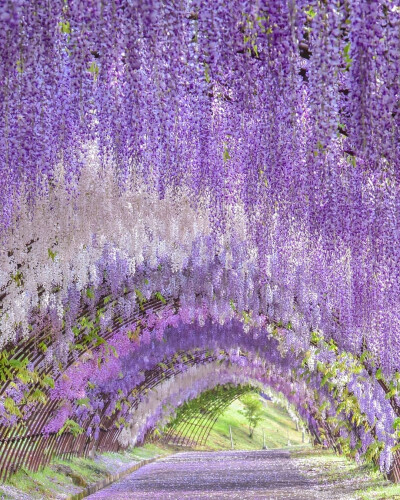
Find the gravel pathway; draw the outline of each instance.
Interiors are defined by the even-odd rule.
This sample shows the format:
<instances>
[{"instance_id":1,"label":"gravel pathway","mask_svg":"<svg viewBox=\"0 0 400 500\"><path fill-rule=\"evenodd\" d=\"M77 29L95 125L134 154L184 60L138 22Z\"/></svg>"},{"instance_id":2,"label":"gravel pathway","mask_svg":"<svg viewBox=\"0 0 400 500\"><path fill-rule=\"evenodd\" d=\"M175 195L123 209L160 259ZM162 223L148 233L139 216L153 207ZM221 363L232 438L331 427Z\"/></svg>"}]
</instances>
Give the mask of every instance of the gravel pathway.
<instances>
[{"instance_id":1,"label":"gravel pathway","mask_svg":"<svg viewBox=\"0 0 400 500\"><path fill-rule=\"evenodd\" d=\"M143 467L123 480L108 487L86 498L91 500L110 499L116 500L141 499L175 499L241 499L334 500L348 500L356 498L338 483L321 483L319 474L308 474L305 467L295 458L291 458L289 452L281 450L261 451L191 452L179 453Z\"/></svg>"}]
</instances>

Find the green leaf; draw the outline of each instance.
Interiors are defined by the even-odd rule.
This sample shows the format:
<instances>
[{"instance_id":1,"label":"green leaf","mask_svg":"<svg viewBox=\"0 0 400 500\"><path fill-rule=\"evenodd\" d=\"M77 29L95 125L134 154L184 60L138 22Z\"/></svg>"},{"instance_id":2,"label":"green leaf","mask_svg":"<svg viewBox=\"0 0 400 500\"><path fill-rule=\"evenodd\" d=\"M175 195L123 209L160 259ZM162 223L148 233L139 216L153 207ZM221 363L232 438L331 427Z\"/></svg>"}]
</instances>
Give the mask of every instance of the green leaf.
<instances>
[{"instance_id":1,"label":"green leaf","mask_svg":"<svg viewBox=\"0 0 400 500\"><path fill-rule=\"evenodd\" d=\"M18 73L22 74L24 70L23 67L23 61L19 59L16 64L17 70Z\"/></svg>"},{"instance_id":2,"label":"green leaf","mask_svg":"<svg viewBox=\"0 0 400 500\"><path fill-rule=\"evenodd\" d=\"M246 325L250 323L251 317L246 311L242 311L242 316L244 320L244 322Z\"/></svg>"},{"instance_id":3,"label":"green leaf","mask_svg":"<svg viewBox=\"0 0 400 500\"><path fill-rule=\"evenodd\" d=\"M344 59L346 63L346 69L349 69L353 61L353 60L350 56L351 43L350 42L346 44L343 51Z\"/></svg>"},{"instance_id":4,"label":"green leaf","mask_svg":"<svg viewBox=\"0 0 400 500\"><path fill-rule=\"evenodd\" d=\"M318 344L324 338L322 334L318 332L314 331L312 331L311 334L311 342L314 344Z\"/></svg>"},{"instance_id":5,"label":"green leaf","mask_svg":"<svg viewBox=\"0 0 400 500\"><path fill-rule=\"evenodd\" d=\"M4 401L4 407L7 411L9 413L13 415L15 415L19 417L22 417L22 414L20 410L13 399L10 397L6 397Z\"/></svg>"},{"instance_id":6,"label":"green leaf","mask_svg":"<svg viewBox=\"0 0 400 500\"><path fill-rule=\"evenodd\" d=\"M361 363L363 363L368 359L371 357L371 353L368 351L366 350L361 354L360 359Z\"/></svg>"},{"instance_id":7,"label":"green leaf","mask_svg":"<svg viewBox=\"0 0 400 500\"><path fill-rule=\"evenodd\" d=\"M127 335L130 340L134 340L137 341L140 335L141 328L139 323L136 328L135 331L131 331L131 330L127 332Z\"/></svg>"},{"instance_id":8,"label":"green leaf","mask_svg":"<svg viewBox=\"0 0 400 500\"><path fill-rule=\"evenodd\" d=\"M21 271L19 270L18 270L15 275L11 275L12 280L18 285L16 286L20 286L24 283L22 281L23 279L23 275Z\"/></svg>"},{"instance_id":9,"label":"green leaf","mask_svg":"<svg viewBox=\"0 0 400 500\"><path fill-rule=\"evenodd\" d=\"M27 371L23 370L25 371L19 371L17 374L17 378L20 380L25 384L32 382L30 374Z\"/></svg>"},{"instance_id":10,"label":"green leaf","mask_svg":"<svg viewBox=\"0 0 400 500\"><path fill-rule=\"evenodd\" d=\"M90 399L88 398L81 398L76 401L76 404L79 406L85 406L89 408L90 406Z\"/></svg>"},{"instance_id":11,"label":"green leaf","mask_svg":"<svg viewBox=\"0 0 400 500\"><path fill-rule=\"evenodd\" d=\"M80 321L81 326L90 330L94 328L94 324L93 321L89 321L89 319L84 316L83 316Z\"/></svg>"},{"instance_id":12,"label":"green leaf","mask_svg":"<svg viewBox=\"0 0 400 500\"><path fill-rule=\"evenodd\" d=\"M160 292L156 292L155 295L155 297L159 300L164 304L168 303L167 302L163 295Z\"/></svg>"},{"instance_id":13,"label":"green leaf","mask_svg":"<svg viewBox=\"0 0 400 500\"><path fill-rule=\"evenodd\" d=\"M32 400L37 401L43 404L45 404L46 403L48 398L47 397L45 393L39 389L37 389L32 393L31 398Z\"/></svg>"},{"instance_id":14,"label":"green leaf","mask_svg":"<svg viewBox=\"0 0 400 500\"><path fill-rule=\"evenodd\" d=\"M396 388L395 390L394 388L390 390L385 396L386 399L389 399L396 395L397 393Z\"/></svg>"},{"instance_id":15,"label":"green leaf","mask_svg":"<svg viewBox=\"0 0 400 500\"><path fill-rule=\"evenodd\" d=\"M135 288L135 292L138 299L140 303L141 303L145 302L145 298L141 291L139 289Z\"/></svg>"},{"instance_id":16,"label":"green leaf","mask_svg":"<svg viewBox=\"0 0 400 500\"><path fill-rule=\"evenodd\" d=\"M103 299L104 305L108 304L112 298L112 295L109 295L107 296Z\"/></svg>"},{"instance_id":17,"label":"green leaf","mask_svg":"<svg viewBox=\"0 0 400 500\"><path fill-rule=\"evenodd\" d=\"M59 21L59 25L61 32L66 34L70 34L71 32L70 22L68 21L64 21L66 22L61 21L60 23Z\"/></svg>"},{"instance_id":18,"label":"green leaf","mask_svg":"<svg viewBox=\"0 0 400 500\"><path fill-rule=\"evenodd\" d=\"M329 349L336 352L337 350L338 352L338 347L333 339L330 339L329 344Z\"/></svg>"},{"instance_id":19,"label":"green leaf","mask_svg":"<svg viewBox=\"0 0 400 500\"><path fill-rule=\"evenodd\" d=\"M42 341L38 346L42 351L43 353L47 353L46 352L48 348L46 344Z\"/></svg>"},{"instance_id":20,"label":"green leaf","mask_svg":"<svg viewBox=\"0 0 400 500\"><path fill-rule=\"evenodd\" d=\"M228 148L225 145L223 156L224 162L229 161L227 160L231 159L231 156L230 156Z\"/></svg>"},{"instance_id":21,"label":"green leaf","mask_svg":"<svg viewBox=\"0 0 400 500\"><path fill-rule=\"evenodd\" d=\"M53 388L55 387L55 383L53 378L48 375L45 375L42 380L42 384L43 386L47 386L51 388Z\"/></svg>"},{"instance_id":22,"label":"green leaf","mask_svg":"<svg viewBox=\"0 0 400 500\"><path fill-rule=\"evenodd\" d=\"M308 16L313 19L316 15L316 13L313 8L312 6L307 10L305 12L307 15Z\"/></svg>"},{"instance_id":23,"label":"green leaf","mask_svg":"<svg viewBox=\"0 0 400 500\"><path fill-rule=\"evenodd\" d=\"M79 424L74 421L70 419L67 419L62 428L58 431L57 435L60 435L67 431L72 433L74 437L76 437L84 432L84 430Z\"/></svg>"},{"instance_id":24,"label":"green leaf","mask_svg":"<svg viewBox=\"0 0 400 500\"><path fill-rule=\"evenodd\" d=\"M93 61L89 67L88 70L91 74L93 74L94 79L96 80L99 72L99 68L95 61Z\"/></svg>"},{"instance_id":25,"label":"green leaf","mask_svg":"<svg viewBox=\"0 0 400 500\"><path fill-rule=\"evenodd\" d=\"M48 256L54 263L55 258L57 254L57 252L53 252L49 247L48 249Z\"/></svg>"},{"instance_id":26,"label":"green leaf","mask_svg":"<svg viewBox=\"0 0 400 500\"><path fill-rule=\"evenodd\" d=\"M22 369L26 367L29 361L28 358L25 358L22 360L13 359L9 361L9 366L16 369Z\"/></svg>"},{"instance_id":27,"label":"green leaf","mask_svg":"<svg viewBox=\"0 0 400 500\"><path fill-rule=\"evenodd\" d=\"M356 166L356 159L354 155L347 153L345 153L345 155L346 161L354 167Z\"/></svg>"},{"instance_id":28,"label":"green leaf","mask_svg":"<svg viewBox=\"0 0 400 500\"><path fill-rule=\"evenodd\" d=\"M105 339L103 337L99 336L97 336L95 344L95 348L96 347L100 345L106 344L107 343Z\"/></svg>"},{"instance_id":29,"label":"green leaf","mask_svg":"<svg viewBox=\"0 0 400 500\"><path fill-rule=\"evenodd\" d=\"M336 415L337 415L342 411L346 409L346 402L343 402L339 404L336 409Z\"/></svg>"},{"instance_id":30,"label":"green leaf","mask_svg":"<svg viewBox=\"0 0 400 500\"><path fill-rule=\"evenodd\" d=\"M329 372L322 378L321 383L321 387L322 387L328 382L331 377L331 373Z\"/></svg>"}]
</instances>

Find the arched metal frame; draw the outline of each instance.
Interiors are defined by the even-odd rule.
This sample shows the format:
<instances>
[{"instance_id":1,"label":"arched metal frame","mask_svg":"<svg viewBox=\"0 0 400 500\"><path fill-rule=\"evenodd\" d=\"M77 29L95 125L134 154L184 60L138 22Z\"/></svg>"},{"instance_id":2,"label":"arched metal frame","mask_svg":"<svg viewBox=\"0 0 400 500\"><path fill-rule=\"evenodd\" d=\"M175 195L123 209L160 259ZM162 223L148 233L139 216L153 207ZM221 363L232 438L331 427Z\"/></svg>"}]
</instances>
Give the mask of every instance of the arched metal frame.
<instances>
[{"instance_id":1,"label":"arched metal frame","mask_svg":"<svg viewBox=\"0 0 400 500\"><path fill-rule=\"evenodd\" d=\"M60 435L53 433L45 434L44 430L59 405L59 400L49 398L47 404L40 405L25 423L21 418L17 424L12 427L0 424L0 481L4 481L12 474L22 467L35 471L49 462L54 455L69 457L76 455L86 456L93 447L94 441L84 433L77 437L67 431ZM40 377L52 375L55 383L63 373L54 374L53 366L45 363L45 353L38 346L44 343L48 348L55 344L56 340L49 326L45 326L36 336L20 341L16 346L10 345L6 346L5 350L10 353L9 360L14 361L21 361L27 357ZM114 315L112 326L102 337L108 341L119 329L127 325L138 324L148 311L159 312L167 306L177 306L173 300L163 301L156 299L152 299L138 305L134 314L121 320ZM63 372L84 355L89 349L96 350L95 342L84 343L84 332L76 339L76 343L82 343L85 347L79 352L70 352L68 358L63 367ZM117 439L121 431L110 427L104 432L100 444L100 449L110 451L118 449ZM105 311L112 308L104 306L104 299L108 295L104 294L94 306L82 305L78 313L77 321L84 317L93 317L101 306ZM0 396L4 395L12 380L13 371L11 370L11 377L0 386ZM147 378L143 385L142 391L151 386L151 381L155 374L146 374ZM39 382L31 384L27 397L33 394L35 390L41 387ZM125 291L124 296L132 295L132 300L136 300L135 292ZM84 425L86 430L90 424L89 419ZM160 368L155 375L157 381L160 374ZM50 388L43 391L49 397ZM106 406L103 410L102 420L106 410Z\"/></svg>"},{"instance_id":2,"label":"arched metal frame","mask_svg":"<svg viewBox=\"0 0 400 500\"><path fill-rule=\"evenodd\" d=\"M160 440L165 444L194 447L205 445L212 429L219 418L230 404L251 389L247 386L239 386L227 388L225 393L221 393L214 390L206 391L210 395L199 408L191 402L186 405L181 414L168 425L166 433Z\"/></svg>"},{"instance_id":3,"label":"arched metal frame","mask_svg":"<svg viewBox=\"0 0 400 500\"><path fill-rule=\"evenodd\" d=\"M118 428L115 424L122 412L116 411L110 416L106 416L110 401L106 400L100 415L100 433L97 440L85 433L75 437L71 432L55 433L45 433L44 430L59 406L61 400L48 398L47 403L39 406L25 423L21 418L14 427L0 424L0 481L4 481L12 474L22 467L35 471L49 463L54 456L69 458L73 456L87 456L94 449L100 452L109 451L118 451L121 447L119 440L123 427ZM70 352L61 372L55 374L52 365L46 365L44 352L38 347L43 343L49 348L57 342L50 326L44 326L35 336L21 341L15 346L6 346L10 360L21 360L28 357L40 377L51 375L55 382L75 362L83 357L88 350L96 351L97 347L94 342L85 342L84 330L75 340L76 343L82 344L84 348L77 352ZM167 368L157 366L146 372L144 382L135 388L136 395L132 408L137 408L142 395L162 381L183 371L182 366L189 366L214 361L215 357L200 349L184 360L181 359ZM125 290L123 295L138 303L135 312L122 320L113 314L112 327L102 337L108 341L117 331L128 325L137 327L148 311L158 312L167 307L179 308L177 300L153 298L145 302L138 302L135 292ZM111 304L105 305L104 299L108 296L105 292L96 303L90 305L83 303L77 316L76 324L84 317L93 319L98 309L102 308L104 312L112 312ZM12 380L12 376L0 386L0 397L4 394ZM85 431L91 426L92 415L81 424ZM39 382L30 385L29 396L40 386ZM50 388L42 391L49 397Z\"/></svg>"},{"instance_id":4,"label":"arched metal frame","mask_svg":"<svg viewBox=\"0 0 400 500\"><path fill-rule=\"evenodd\" d=\"M100 434L97 440L85 433L75 437L71 432L45 434L44 430L59 405L60 401L49 398L46 404L39 406L26 422L21 420L13 427L0 424L0 481L4 481L12 474L22 467L35 471L49 463L54 456L68 457L77 456L87 456L94 448L100 452L120 450L121 446L118 439L123 429L114 425L121 413L115 411L110 417L105 415L109 404L106 400L100 416ZM39 347L43 342L48 348L56 343L56 339L49 325L45 326L39 330L37 324L35 336L21 341L15 345L6 346L5 350L9 353L9 360L20 361L28 357L40 377L52 374L55 381L61 376L61 372L54 375L53 367L45 363L45 354ZM166 307L179 308L179 302L173 299L161 300L155 298L139 303L133 290L125 290L123 295L138 303L134 313L122 319L113 315L112 328L102 336L108 341L118 330L128 325L139 325L147 311L159 312ZM178 443L185 439L193 443L204 444L222 408L230 403L221 401L202 423L195 424L196 418L187 423L187 429L179 429ZM132 408L136 408L140 401L141 395L164 380L179 373L183 370L176 365L165 369L158 366L145 373L145 381L136 388L137 395ZM89 305L82 302L76 322L85 317L93 318L100 307L105 312L112 309L111 305L105 305L106 292L96 303ZM85 335L83 331L75 340L85 346L81 351L70 353L63 367L64 371L83 356L89 349L96 351L95 342L85 342ZM334 434L327 423L322 421L315 415L326 436L331 447L340 452L340 447L336 446ZM400 453L396 452L390 478L395 481L400 481ZM205 352L199 351L193 358L189 358L184 364L191 365L205 362ZM0 396L4 395L12 380L13 370L11 369L11 377L0 385ZM28 396L41 386L39 382L30 385ZM309 428L317 443L319 440L318 430ZM85 430L89 428L92 416L81 425ZM48 397L50 388L43 390ZM395 412L400 415L396 402ZM388 392L387 388L382 385L383 391ZM210 356L207 361L216 359ZM182 365L181 359L177 364Z\"/></svg>"},{"instance_id":5,"label":"arched metal frame","mask_svg":"<svg viewBox=\"0 0 400 500\"><path fill-rule=\"evenodd\" d=\"M108 404L103 407L100 416L100 434L97 440L88 436L84 433L76 437L71 432L65 432L60 435L52 433L46 435L38 433L33 434L28 432L1 440L0 466L3 481L22 466L35 471L50 462L53 456L68 458L75 456L81 456L86 457L94 449L100 452L111 451L119 451L122 447L118 440L124 426L117 427L114 425L120 415L119 411L113 413L110 417L106 415ZM178 374L188 367L207 362L215 361L215 356L209 355L204 351L199 351L184 361L180 360L165 370L159 366L145 372L145 380L140 385L135 387L136 396L132 408L137 408L142 395L165 380ZM40 410L43 417L39 420L42 430L50 415L57 404L57 401L52 401ZM86 430L90 425L91 417L81 425Z\"/></svg>"}]
</instances>

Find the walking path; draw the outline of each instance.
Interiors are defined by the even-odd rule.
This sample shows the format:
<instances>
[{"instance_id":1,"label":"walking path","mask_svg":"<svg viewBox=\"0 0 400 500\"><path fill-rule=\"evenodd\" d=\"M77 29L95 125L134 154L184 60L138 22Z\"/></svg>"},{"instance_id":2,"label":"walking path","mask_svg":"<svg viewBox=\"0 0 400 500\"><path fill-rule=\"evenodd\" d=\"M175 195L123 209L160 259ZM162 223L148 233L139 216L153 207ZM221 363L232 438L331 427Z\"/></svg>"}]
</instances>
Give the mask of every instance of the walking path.
<instances>
[{"instance_id":1,"label":"walking path","mask_svg":"<svg viewBox=\"0 0 400 500\"><path fill-rule=\"evenodd\" d=\"M320 481L325 470L311 467L300 459L290 458L290 452L283 450L259 451L193 452L179 453L143 467L123 480L108 487L86 498L91 500L110 499L114 500L169 499L241 499L334 500L348 500L357 498L355 491L360 488L360 483L352 484L348 481Z\"/></svg>"}]
</instances>

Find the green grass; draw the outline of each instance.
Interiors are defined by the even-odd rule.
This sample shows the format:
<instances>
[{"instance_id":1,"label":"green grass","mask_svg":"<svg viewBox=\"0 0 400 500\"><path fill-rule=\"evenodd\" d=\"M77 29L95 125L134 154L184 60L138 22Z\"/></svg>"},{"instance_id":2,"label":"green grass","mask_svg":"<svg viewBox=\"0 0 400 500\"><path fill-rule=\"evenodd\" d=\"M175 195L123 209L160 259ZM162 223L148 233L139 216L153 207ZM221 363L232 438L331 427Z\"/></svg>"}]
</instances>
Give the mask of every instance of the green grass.
<instances>
[{"instance_id":1,"label":"green grass","mask_svg":"<svg viewBox=\"0 0 400 500\"><path fill-rule=\"evenodd\" d=\"M368 500L395 499L400 500L400 486L390 482L379 472L375 471L371 465L360 465L344 456L336 455L333 451L319 448L311 448L307 450L301 449L291 451L291 456L297 460L297 464L302 469L304 474L316 474L321 483L327 483L346 484L348 489L352 491L353 496L359 500Z\"/></svg>"},{"instance_id":2,"label":"green grass","mask_svg":"<svg viewBox=\"0 0 400 500\"><path fill-rule=\"evenodd\" d=\"M36 473L22 469L8 479L5 485L0 485L0 499L4 500L13 499L22 499L22 493L36 499L46 499L65 498L69 495L77 492L84 486L98 482L114 471L139 461L168 453L167 451L153 444L119 453L106 453L101 455L95 460L87 458L74 458L70 460L54 459L51 464Z\"/></svg>"},{"instance_id":3,"label":"green grass","mask_svg":"<svg viewBox=\"0 0 400 500\"><path fill-rule=\"evenodd\" d=\"M116 453L105 453L101 456L113 458L117 456L119 461L129 463L143 460L152 458L157 455L165 454L166 450L154 444L147 444L141 447L133 448L122 453L114 454Z\"/></svg>"},{"instance_id":4,"label":"green grass","mask_svg":"<svg viewBox=\"0 0 400 500\"><path fill-rule=\"evenodd\" d=\"M361 490L358 492L360 500L378 500L385 499L400 500L400 486L394 484L387 486L388 485L381 486L383 485L370 486L365 490Z\"/></svg>"},{"instance_id":5,"label":"green grass","mask_svg":"<svg viewBox=\"0 0 400 500\"><path fill-rule=\"evenodd\" d=\"M219 418L211 432L206 444L206 448L211 450L230 449L231 447L229 431L231 425L235 449L246 450L262 449L263 443L263 429L265 433L266 446L270 449L287 447L289 438L292 446L302 444L302 433L296 430L296 426L286 411L281 407L270 402L265 402L263 412L263 418L254 431L253 438L249 437L248 427L246 419L239 411L243 409L243 405L239 400L235 400Z\"/></svg>"},{"instance_id":6,"label":"green grass","mask_svg":"<svg viewBox=\"0 0 400 500\"><path fill-rule=\"evenodd\" d=\"M7 486L13 487L35 498L60 498L67 491L73 492L78 489L76 481L81 482L82 486L86 484L93 483L99 480L107 474L107 469L105 465L97 463L89 459L75 458L71 460L54 460L52 464L35 473L24 469L20 470L9 479L4 487L0 486L0 499L2 493L4 498L11 498ZM71 470L74 478L61 472L58 468L63 466Z\"/></svg>"}]
</instances>

